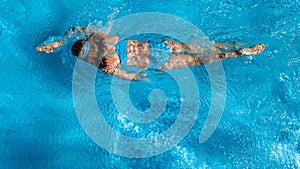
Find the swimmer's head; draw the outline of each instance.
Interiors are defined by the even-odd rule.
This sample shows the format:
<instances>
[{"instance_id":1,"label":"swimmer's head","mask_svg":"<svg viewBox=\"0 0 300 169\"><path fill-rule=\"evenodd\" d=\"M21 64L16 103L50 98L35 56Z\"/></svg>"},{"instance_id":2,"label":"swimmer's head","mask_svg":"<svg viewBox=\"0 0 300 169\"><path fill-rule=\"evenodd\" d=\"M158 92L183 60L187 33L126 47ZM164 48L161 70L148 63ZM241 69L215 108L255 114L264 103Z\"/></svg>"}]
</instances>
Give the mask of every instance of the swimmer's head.
<instances>
[{"instance_id":1,"label":"swimmer's head","mask_svg":"<svg viewBox=\"0 0 300 169\"><path fill-rule=\"evenodd\" d=\"M74 57L78 57L81 58L83 56L84 52L84 46L86 42L85 40L80 40L76 41L72 47L72 54Z\"/></svg>"}]
</instances>

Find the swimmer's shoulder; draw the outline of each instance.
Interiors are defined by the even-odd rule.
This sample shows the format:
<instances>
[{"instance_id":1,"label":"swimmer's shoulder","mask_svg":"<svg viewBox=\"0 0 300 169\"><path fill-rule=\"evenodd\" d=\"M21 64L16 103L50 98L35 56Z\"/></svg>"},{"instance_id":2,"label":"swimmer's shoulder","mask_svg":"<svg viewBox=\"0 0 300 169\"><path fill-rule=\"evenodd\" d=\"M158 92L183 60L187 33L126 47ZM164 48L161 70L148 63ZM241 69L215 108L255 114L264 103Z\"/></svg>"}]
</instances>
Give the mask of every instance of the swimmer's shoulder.
<instances>
[{"instance_id":1,"label":"swimmer's shoulder","mask_svg":"<svg viewBox=\"0 0 300 169\"><path fill-rule=\"evenodd\" d=\"M97 36L98 38L102 38L103 41L111 44L117 44L119 40L119 38L120 37L111 35L101 32L102 31L98 31L96 32L91 36Z\"/></svg>"}]
</instances>

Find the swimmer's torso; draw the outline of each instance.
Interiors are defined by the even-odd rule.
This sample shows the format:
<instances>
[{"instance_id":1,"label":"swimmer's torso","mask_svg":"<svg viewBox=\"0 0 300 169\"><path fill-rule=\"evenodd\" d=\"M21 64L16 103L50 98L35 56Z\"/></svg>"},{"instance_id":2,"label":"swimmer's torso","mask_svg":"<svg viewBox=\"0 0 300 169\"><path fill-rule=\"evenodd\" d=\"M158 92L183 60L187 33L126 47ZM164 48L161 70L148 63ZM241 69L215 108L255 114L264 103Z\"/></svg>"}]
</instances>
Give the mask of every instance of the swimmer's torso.
<instances>
[{"instance_id":1,"label":"swimmer's torso","mask_svg":"<svg viewBox=\"0 0 300 169\"><path fill-rule=\"evenodd\" d=\"M122 63L123 65L132 66L145 69L149 68L150 60L151 49L157 49L168 52L168 56L165 58L171 58L170 62L166 61L166 63L155 68L165 69L180 68L191 64L200 65L199 60L195 60L195 58L191 56L187 55L184 57L179 56L178 53L187 53L191 52L191 47L180 42L165 40L158 42L147 41L127 40L117 41L120 39L116 36L110 36L106 34L100 32L93 35L88 39L91 45L91 49L86 60L90 63L94 65L103 71L109 73L113 74L113 69L117 67Z\"/></svg>"},{"instance_id":2,"label":"swimmer's torso","mask_svg":"<svg viewBox=\"0 0 300 169\"><path fill-rule=\"evenodd\" d=\"M117 36L112 36L105 34L101 32L98 32L90 36L88 40L90 44L90 49L88 54L85 60L91 64L96 66L100 68L104 71L107 72L109 68L116 67L125 60L120 58L120 50L122 50L121 52L125 53L126 61L127 66L133 66L143 68L148 68L149 64L149 46L148 41L141 42L134 40L126 40L123 46L118 45L119 39ZM121 48L117 52L117 47Z\"/></svg>"}]
</instances>

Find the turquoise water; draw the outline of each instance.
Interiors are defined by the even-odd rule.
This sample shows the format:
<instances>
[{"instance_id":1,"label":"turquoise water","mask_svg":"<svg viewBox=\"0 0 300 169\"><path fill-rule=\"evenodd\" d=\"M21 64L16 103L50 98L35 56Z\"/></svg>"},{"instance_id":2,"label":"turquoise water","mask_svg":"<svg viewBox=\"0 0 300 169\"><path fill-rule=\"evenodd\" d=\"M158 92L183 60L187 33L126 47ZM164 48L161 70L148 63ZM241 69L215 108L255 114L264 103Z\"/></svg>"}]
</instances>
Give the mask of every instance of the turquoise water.
<instances>
[{"instance_id":1,"label":"turquoise water","mask_svg":"<svg viewBox=\"0 0 300 169\"><path fill-rule=\"evenodd\" d=\"M241 1L233 0L211 1L145 1L74 1L24 1L2 0L0 7L0 42L1 46L0 119L0 169L21 168L300 168L300 162L300 68L299 44L300 40L300 1L285 0ZM140 12L157 12L168 13L182 18L196 25L211 40L228 43L237 42L253 44L258 43L265 43L267 48L263 54L253 57L244 57L223 61L224 70L226 75L227 90L225 110L216 131L205 143L199 143L198 138L207 116L210 103L210 80L204 67L192 68L199 87L201 108L194 126L187 136L176 146L164 153L154 157L139 159L132 159L112 154L96 145L85 133L77 118L72 97L72 79L75 60L71 55L68 45L51 55L37 53L33 49L51 36L60 36L71 26L85 26L91 23L95 25ZM166 82L155 76L150 84L144 82L131 84L130 100L137 109L144 110L150 106L147 98L151 90L159 88L166 90L169 86L173 89L165 94L167 98L167 107L161 118L149 127L141 125L142 132L138 133L133 130L137 124L132 125L127 121L119 121L110 98L104 94L109 94L111 77L98 72L96 81L97 99L99 106L105 108L105 116L113 128L132 137L141 137L165 131L176 119L180 100L176 84L170 77Z\"/></svg>"}]
</instances>

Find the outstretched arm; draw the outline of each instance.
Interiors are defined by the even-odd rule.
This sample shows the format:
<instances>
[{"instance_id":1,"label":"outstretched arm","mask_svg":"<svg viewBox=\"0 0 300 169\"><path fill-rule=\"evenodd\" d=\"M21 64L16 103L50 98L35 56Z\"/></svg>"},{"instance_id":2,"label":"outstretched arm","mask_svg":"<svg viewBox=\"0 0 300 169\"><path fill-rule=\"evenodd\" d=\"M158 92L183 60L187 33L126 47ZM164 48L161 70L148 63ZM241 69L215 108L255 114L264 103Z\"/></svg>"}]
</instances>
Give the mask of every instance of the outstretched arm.
<instances>
[{"instance_id":1,"label":"outstretched arm","mask_svg":"<svg viewBox=\"0 0 300 169\"><path fill-rule=\"evenodd\" d=\"M77 35L78 34L79 34L83 33L86 28L80 27L74 28L76 27L73 27L71 28L67 31L64 33L64 38L58 41L52 42L45 45L44 45L37 47L36 46L36 51L41 52L50 53L55 52L53 51L62 45L66 42L68 38L71 38Z\"/></svg>"}]
</instances>

